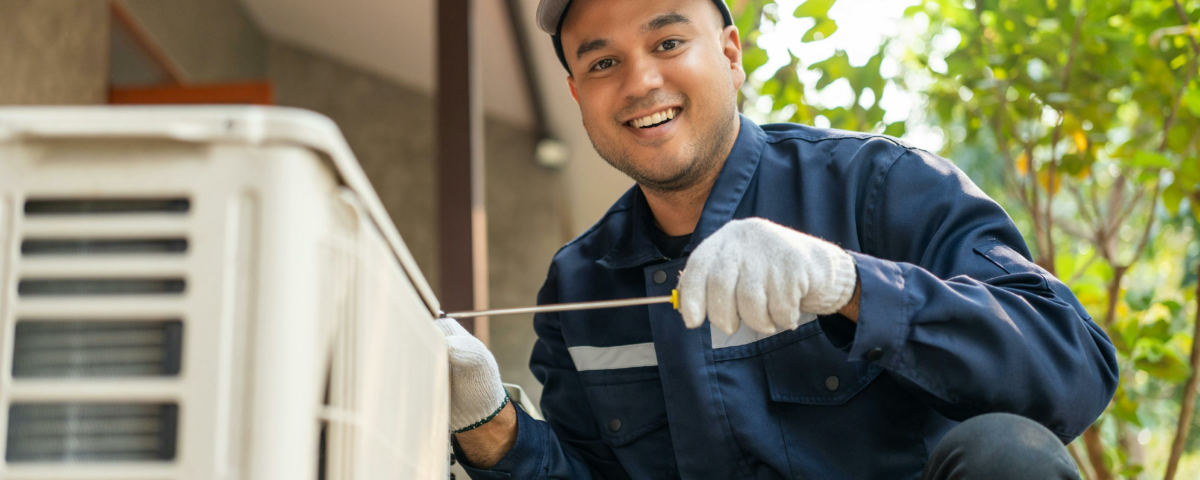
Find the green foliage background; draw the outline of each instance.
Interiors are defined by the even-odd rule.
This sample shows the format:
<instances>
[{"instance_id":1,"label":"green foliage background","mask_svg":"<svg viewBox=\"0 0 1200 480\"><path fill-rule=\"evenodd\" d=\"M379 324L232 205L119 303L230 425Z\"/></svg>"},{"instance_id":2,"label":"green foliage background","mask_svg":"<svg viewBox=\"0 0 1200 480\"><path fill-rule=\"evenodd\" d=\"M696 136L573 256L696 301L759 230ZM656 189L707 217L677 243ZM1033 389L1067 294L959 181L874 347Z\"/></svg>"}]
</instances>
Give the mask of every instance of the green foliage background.
<instances>
[{"instance_id":1,"label":"green foliage background","mask_svg":"<svg viewBox=\"0 0 1200 480\"><path fill-rule=\"evenodd\" d=\"M792 48L783 59L759 47L759 38L768 32L797 44L825 41L838 34L839 25L855 21L854 11L831 17L836 0L781 1L729 0L742 36L748 81L740 96L743 112L761 121L787 121L892 135L904 139L941 138L939 154L956 162L1015 218L1038 262L1068 284L1118 348L1122 372L1120 389L1105 415L1070 448L1088 479L1197 477L1200 473L1200 422L1190 413L1195 389L1193 342L1196 333L1197 275L1200 264L1200 92L1198 57L1200 0L914 0L903 14L908 34L884 40L875 55L858 65L842 50L825 59L801 59ZM883 96L899 93L917 99L915 108L888 124ZM854 103L830 107L819 100L838 79L848 80ZM777 31L776 24L794 18L808 19L804 31Z\"/></svg>"}]
</instances>

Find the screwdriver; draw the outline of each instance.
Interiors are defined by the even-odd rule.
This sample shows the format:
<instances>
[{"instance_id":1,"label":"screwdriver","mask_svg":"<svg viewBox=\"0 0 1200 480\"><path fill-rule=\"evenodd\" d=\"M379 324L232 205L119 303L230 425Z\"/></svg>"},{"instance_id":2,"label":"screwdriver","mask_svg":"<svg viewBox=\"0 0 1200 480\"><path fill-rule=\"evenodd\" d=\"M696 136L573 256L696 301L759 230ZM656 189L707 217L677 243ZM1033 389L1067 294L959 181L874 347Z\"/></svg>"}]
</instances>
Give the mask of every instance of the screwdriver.
<instances>
[{"instance_id":1,"label":"screwdriver","mask_svg":"<svg viewBox=\"0 0 1200 480\"><path fill-rule=\"evenodd\" d=\"M678 290L672 290L671 295L600 301L567 303L515 308L457 312L447 313L442 311L439 318L465 318L485 316L494 316L537 313L586 310L667 303L671 303L674 309L679 310Z\"/></svg>"}]
</instances>

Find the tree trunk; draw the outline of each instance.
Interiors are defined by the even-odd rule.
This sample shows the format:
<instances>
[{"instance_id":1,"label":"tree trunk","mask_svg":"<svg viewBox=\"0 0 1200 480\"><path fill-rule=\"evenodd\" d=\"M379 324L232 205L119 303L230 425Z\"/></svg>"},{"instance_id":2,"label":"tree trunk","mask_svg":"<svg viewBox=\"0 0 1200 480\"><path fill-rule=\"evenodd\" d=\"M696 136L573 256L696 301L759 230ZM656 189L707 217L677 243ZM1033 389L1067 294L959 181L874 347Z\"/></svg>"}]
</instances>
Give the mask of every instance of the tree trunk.
<instances>
[{"instance_id":1,"label":"tree trunk","mask_svg":"<svg viewBox=\"0 0 1200 480\"><path fill-rule=\"evenodd\" d=\"M1120 284L1129 267L1126 265L1113 265L1113 277L1108 286L1107 310L1104 319L1103 327L1110 327L1116 318L1117 307L1119 302Z\"/></svg>"},{"instance_id":2,"label":"tree trunk","mask_svg":"<svg viewBox=\"0 0 1200 480\"><path fill-rule=\"evenodd\" d=\"M1090 470L1090 464L1083 461L1083 456L1079 451L1079 444L1073 442L1067 446L1068 451L1078 467L1082 480L1092 480L1093 475Z\"/></svg>"},{"instance_id":3,"label":"tree trunk","mask_svg":"<svg viewBox=\"0 0 1200 480\"><path fill-rule=\"evenodd\" d=\"M1120 446L1128 455L1123 467L1144 466L1145 460L1144 451L1141 444L1137 441L1137 436L1139 432L1134 426L1120 419L1116 419L1119 433L1119 442ZM1129 477L1129 480L1136 480L1142 477L1140 474Z\"/></svg>"},{"instance_id":4,"label":"tree trunk","mask_svg":"<svg viewBox=\"0 0 1200 480\"><path fill-rule=\"evenodd\" d=\"M1193 412L1196 400L1198 377L1197 372L1200 368L1200 281L1198 281L1196 300L1198 304L1195 322L1193 328L1193 339L1190 362L1191 372L1184 386L1184 392L1175 437L1173 441L1164 479L1172 480L1177 472L1178 464L1181 458L1191 425ZM1200 275L1200 265L1197 269Z\"/></svg>"},{"instance_id":5,"label":"tree trunk","mask_svg":"<svg viewBox=\"0 0 1200 480\"><path fill-rule=\"evenodd\" d=\"M1084 442L1087 448L1087 455L1094 474L1093 480L1113 480L1114 478L1112 474L1106 466L1104 462L1104 446L1100 436L1100 423L1095 423L1083 433Z\"/></svg>"}]
</instances>

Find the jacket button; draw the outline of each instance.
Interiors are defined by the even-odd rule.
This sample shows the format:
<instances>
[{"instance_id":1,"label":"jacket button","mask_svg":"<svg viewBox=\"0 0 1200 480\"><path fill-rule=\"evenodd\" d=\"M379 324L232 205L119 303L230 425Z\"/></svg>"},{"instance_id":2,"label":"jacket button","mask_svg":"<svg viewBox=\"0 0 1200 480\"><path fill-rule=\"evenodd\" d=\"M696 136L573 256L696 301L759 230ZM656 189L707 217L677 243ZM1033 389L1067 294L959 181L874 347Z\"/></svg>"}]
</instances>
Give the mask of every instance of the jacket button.
<instances>
[{"instance_id":1,"label":"jacket button","mask_svg":"<svg viewBox=\"0 0 1200 480\"><path fill-rule=\"evenodd\" d=\"M621 422L618 418L614 418L609 421L608 426L609 430L613 432L619 431L621 427Z\"/></svg>"},{"instance_id":2,"label":"jacket button","mask_svg":"<svg viewBox=\"0 0 1200 480\"><path fill-rule=\"evenodd\" d=\"M667 280L667 276L666 271L660 270L653 273L653 281L657 284L662 284Z\"/></svg>"},{"instance_id":3,"label":"jacket button","mask_svg":"<svg viewBox=\"0 0 1200 480\"><path fill-rule=\"evenodd\" d=\"M883 357L883 350L880 348L876 348L869 350L866 354L866 359L873 362L879 360Z\"/></svg>"},{"instance_id":4,"label":"jacket button","mask_svg":"<svg viewBox=\"0 0 1200 480\"><path fill-rule=\"evenodd\" d=\"M825 382L826 387L831 391L837 390L839 386L839 379L835 376L829 376Z\"/></svg>"}]
</instances>

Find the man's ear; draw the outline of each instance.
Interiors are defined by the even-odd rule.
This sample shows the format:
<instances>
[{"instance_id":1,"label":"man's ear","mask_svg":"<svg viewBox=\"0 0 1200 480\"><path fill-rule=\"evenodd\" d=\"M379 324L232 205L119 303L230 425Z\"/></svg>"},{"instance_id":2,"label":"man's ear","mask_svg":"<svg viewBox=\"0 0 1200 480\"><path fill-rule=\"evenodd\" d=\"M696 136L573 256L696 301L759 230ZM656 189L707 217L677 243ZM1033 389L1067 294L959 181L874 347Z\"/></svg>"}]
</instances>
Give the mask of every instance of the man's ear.
<instances>
[{"instance_id":1,"label":"man's ear","mask_svg":"<svg viewBox=\"0 0 1200 480\"><path fill-rule=\"evenodd\" d=\"M572 98L574 99L577 104L579 103L578 94L573 76L569 74L567 78L566 78Z\"/></svg>"},{"instance_id":2,"label":"man's ear","mask_svg":"<svg viewBox=\"0 0 1200 480\"><path fill-rule=\"evenodd\" d=\"M739 32L736 26L731 25L724 28L722 35L722 52L728 61L731 69L732 77L735 91L740 89L746 78L746 74L742 64L742 49Z\"/></svg>"}]
</instances>

